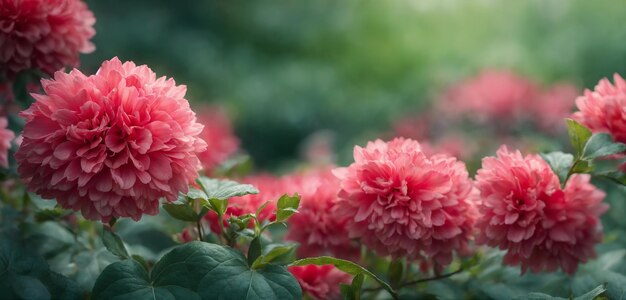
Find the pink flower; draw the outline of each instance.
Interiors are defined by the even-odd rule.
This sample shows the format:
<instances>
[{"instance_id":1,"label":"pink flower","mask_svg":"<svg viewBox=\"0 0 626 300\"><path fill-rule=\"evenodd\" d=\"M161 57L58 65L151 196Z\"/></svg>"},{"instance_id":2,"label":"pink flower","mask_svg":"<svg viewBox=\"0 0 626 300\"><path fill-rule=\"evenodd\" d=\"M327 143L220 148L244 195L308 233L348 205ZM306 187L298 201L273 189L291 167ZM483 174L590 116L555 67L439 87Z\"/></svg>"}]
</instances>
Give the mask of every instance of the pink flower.
<instances>
[{"instance_id":1,"label":"pink flower","mask_svg":"<svg viewBox=\"0 0 626 300\"><path fill-rule=\"evenodd\" d=\"M173 202L180 192L186 193L189 185L197 178L200 164L196 154L206 149L206 143L198 137L204 127L198 123L185 98L186 87L176 85L173 79L159 78L146 66L137 66L132 62L121 63L116 57L109 61L105 61L95 75L87 76L75 69L68 74L57 71L53 80L41 80L45 94L31 94L37 100L31 107L20 114L26 121L23 133L23 141L15 156L18 162L18 171L30 190L47 199L55 198L62 207L81 211L85 218L107 222L112 218L127 217L139 220L143 214L155 215L158 211L160 197Z\"/></svg>"},{"instance_id":2,"label":"pink flower","mask_svg":"<svg viewBox=\"0 0 626 300\"><path fill-rule=\"evenodd\" d=\"M426 156L417 141L398 138L388 142L378 140L369 143L365 148L355 147L354 152L355 162L346 168L335 169L334 173L341 181L337 210L341 215L350 217L348 225L351 237L360 238L362 243L375 251L380 255L390 255L394 258L406 257L410 259L432 260L436 267L446 266L451 262L454 249L460 254L468 254L468 242L472 234L475 215L471 192L473 188L464 164L447 155Z\"/></svg>"},{"instance_id":3,"label":"pink flower","mask_svg":"<svg viewBox=\"0 0 626 300\"><path fill-rule=\"evenodd\" d=\"M325 265L321 266L313 265L308 265L304 266L293 266L288 268L289 272L296 278L305 294L317 300L326 300L341 299L340 286L341 283L348 284L351 282L351 276L348 274L343 272L331 265Z\"/></svg>"},{"instance_id":4,"label":"pink flower","mask_svg":"<svg viewBox=\"0 0 626 300\"><path fill-rule=\"evenodd\" d=\"M228 207L223 218L225 228L228 225L227 220L232 216L239 216L251 213L256 213L256 210L266 202L269 202L257 217L260 222L275 220L276 204L276 200L286 192L282 179L269 175L258 175L245 178L240 182L253 185L259 190L259 194L252 194L239 197L234 197L229 199ZM211 211L204 218L209 224L212 232L219 234L221 233L221 229L219 225L217 214Z\"/></svg>"},{"instance_id":5,"label":"pink flower","mask_svg":"<svg viewBox=\"0 0 626 300\"><path fill-rule=\"evenodd\" d=\"M95 49L90 40L95 34L93 27L95 19L91 11L89 11L85 3L79 0L0 0L0 74L10 77L23 70L34 68L52 74L65 66L78 66L79 53L89 53Z\"/></svg>"},{"instance_id":6,"label":"pink flower","mask_svg":"<svg viewBox=\"0 0 626 300\"><path fill-rule=\"evenodd\" d=\"M299 210L288 221L288 231L285 239L299 242L298 256L303 257L323 256L329 254L333 256L354 261L359 259L360 251L359 245L352 241L349 237L347 226L348 217L338 215L335 210L339 188L339 181L328 169L309 171L301 175L294 175L285 183L302 195Z\"/></svg>"},{"instance_id":7,"label":"pink flower","mask_svg":"<svg viewBox=\"0 0 626 300\"><path fill-rule=\"evenodd\" d=\"M8 152L11 147L11 142L15 136L13 132L7 128L8 122L5 117L0 117L0 166L7 168L9 166L8 161Z\"/></svg>"},{"instance_id":8,"label":"pink flower","mask_svg":"<svg viewBox=\"0 0 626 300\"><path fill-rule=\"evenodd\" d=\"M483 71L476 76L461 82L451 87L444 95L442 99L438 102L439 110L448 115L455 117L462 115L477 121L487 121L492 120L511 121L511 118L518 119L529 102L535 98L537 92L537 88L534 83L516 75L510 71L494 70L487 70Z\"/></svg>"},{"instance_id":9,"label":"pink flower","mask_svg":"<svg viewBox=\"0 0 626 300\"><path fill-rule=\"evenodd\" d=\"M596 255L592 246L601 240L601 226L599 217L607 208L602 202L605 194L590 184L588 175L576 175L570 178L564 191L560 186L559 180L546 162L537 155L530 155L523 157L519 151L512 152L503 146L497 151L497 157L488 157L483 159L483 165L476 175L476 185L480 192L481 201L479 207L482 214L477 223L480 233L477 243L508 250L504 258L504 263L510 265L521 265L523 274L529 267L535 273L543 270L554 271L560 266L565 272L575 273L578 263L583 262Z\"/></svg>"},{"instance_id":10,"label":"pink flower","mask_svg":"<svg viewBox=\"0 0 626 300\"><path fill-rule=\"evenodd\" d=\"M606 77L600 81L593 91L585 90L585 94L576 99L576 104L579 110L578 112L574 113L573 118L589 128L593 132L601 132L610 133L616 141L626 143L626 112L624 108L626 105L626 82L619 74L614 74L614 85Z\"/></svg>"},{"instance_id":11,"label":"pink flower","mask_svg":"<svg viewBox=\"0 0 626 300\"><path fill-rule=\"evenodd\" d=\"M198 156L206 172L210 174L214 168L227 159L231 155L237 151L240 142L233 132L230 121L226 115L222 110L214 108L204 108L199 110L198 115L198 121L205 126L200 137L207 142L207 150L199 154Z\"/></svg>"},{"instance_id":12,"label":"pink flower","mask_svg":"<svg viewBox=\"0 0 626 300\"><path fill-rule=\"evenodd\" d=\"M554 131L555 128L565 128L565 124L564 119L570 115L576 98L579 93L579 89L570 84L564 83L560 83L552 86L542 92L532 104L530 108L530 111L537 124L544 130Z\"/></svg>"}]
</instances>

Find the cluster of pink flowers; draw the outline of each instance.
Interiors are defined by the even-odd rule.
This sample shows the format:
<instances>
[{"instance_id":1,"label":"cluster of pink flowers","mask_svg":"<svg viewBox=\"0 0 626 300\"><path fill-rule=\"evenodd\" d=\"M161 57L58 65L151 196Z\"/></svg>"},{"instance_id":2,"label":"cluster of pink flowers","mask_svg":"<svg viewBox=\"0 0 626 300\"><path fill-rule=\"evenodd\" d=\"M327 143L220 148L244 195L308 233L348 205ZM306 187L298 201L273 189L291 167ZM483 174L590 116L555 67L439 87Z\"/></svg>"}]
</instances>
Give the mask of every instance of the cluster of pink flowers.
<instances>
[{"instance_id":1,"label":"cluster of pink flowers","mask_svg":"<svg viewBox=\"0 0 626 300\"><path fill-rule=\"evenodd\" d=\"M198 137L204 127L199 124L185 97L186 87L176 85L173 79L159 78L146 66L137 66L131 62L122 63L116 58L104 62L95 75L87 76L75 69L68 74L57 72L52 80L41 80L45 94L32 94L36 101L31 107L20 114L26 121L23 133L23 141L15 156L19 165L19 173L29 189L47 199L55 198L62 207L81 211L85 218L107 222L112 218L127 217L139 220L143 214L157 214L159 207L159 199L175 200L180 192L187 192L189 184L197 178L200 164L196 154L206 149L206 143Z\"/></svg>"},{"instance_id":2,"label":"cluster of pink flowers","mask_svg":"<svg viewBox=\"0 0 626 300\"><path fill-rule=\"evenodd\" d=\"M352 276L339 270L335 267L331 265L325 265L321 266L313 265L308 265L306 266L293 266L288 269L297 280L302 288L303 293L316 300L328 300L341 299L340 284L349 284Z\"/></svg>"},{"instance_id":3,"label":"cluster of pink flowers","mask_svg":"<svg viewBox=\"0 0 626 300\"><path fill-rule=\"evenodd\" d=\"M574 86L564 83L555 85L543 90L535 83L530 80L508 71L487 69L475 76L452 86L445 92L438 103L438 110L447 115L455 117L464 116L477 121L495 121L508 122L527 119L534 121L541 129L549 129L570 114L576 96L578 92Z\"/></svg>"},{"instance_id":4,"label":"cluster of pink flowers","mask_svg":"<svg viewBox=\"0 0 626 300\"><path fill-rule=\"evenodd\" d=\"M38 69L48 74L52 74L65 66L77 66L79 53L89 53L95 49L90 40L95 34L93 27L95 18L84 2L77 0L0 0L0 77L4 76L10 78L18 72L28 69Z\"/></svg>"},{"instance_id":5,"label":"cluster of pink flowers","mask_svg":"<svg viewBox=\"0 0 626 300\"><path fill-rule=\"evenodd\" d=\"M360 246L350 239L347 227L348 217L337 215L336 204L338 200L337 193L339 189L339 180L332 174L330 169L325 169L309 171L305 173L293 175L287 178L285 183L290 189L298 192L301 196L299 211L288 220L288 231L285 239L299 242L298 257L309 257L325 255L330 255L341 258L355 261L359 259L360 253Z\"/></svg>"},{"instance_id":6,"label":"cluster of pink flowers","mask_svg":"<svg viewBox=\"0 0 626 300\"><path fill-rule=\"evenodd\" d=\"M206 173L210 175L214 168L227 159L238 150L240 142L238 138L234 135L230 121L225 113L221 109L206 107L198 110L198 121L205 126L200 136L208 145L206 150L198 154L198 156Z\"/></svg>"},{"instance_id":7,"label":"cluster of pink flowers","mask_svg":"<svg viewBox=\"0 0 626 300\"><path fill-rule=\"evenodd\" d=\"M579 111L574 113L573 117L582 124L589 128L593 132L601 132L610 133L615 141L626 143L626 112L624 108L626 105L626 82L619 74L614 74L614 85L606 77L600 81L593 91L585 90L584 95L577 98L576 103Z\"/></svg>"},{"instance_id":8,"label":"cluster of pink flowers","mask_svg":"<svg viewBox=\"0 0 626 300\"><path fill-rule=\"evenodd\" d=\"M504 146L497 151L497 157L488 157L483 159L483 165L476 175L476 186L480 192L480 209L481 215L477 223L480 233L477 242L508 251L503 260L508 265L521 265L523 273L528 269L537 272L544 270L554 271L559 267L569 273L575 273L578 264L595 256L594 245L601 240L601 226L599 217L608 207L602 203L605 194L589 183L590 175L574 175L562 190L558 178L544 160L537 155L522 156L520 152L511 152Z\"/></svg>"},{"instance_id":9,"label":"cluster of pink flowers","mask_svg":"<svg viewBox=\"0 0 626 300\"><path fill-rule=\"evenodd\" d=\"M229 199L228 207L223 220L224 227L228 226L227 220L232 216L239 216L256 212L257 209L267 202L266 206L257 217L259 222L268 221L272 221L275 219L276 205L276 200L286 193L286 189L282 178L269 175L257 175L244 178L241 182L253 185L259 190L259 194L251 194L240 197L236 197ZM221 234L221 228L219 224L217 214L211 211L205 217L205 221L208 223L213 233Z\"/></svg>"},{"instance_id":10,"label":"cluster of pink flowers","mask_svg":"<svg viewBox=\"0 0 626 300\"><path fill-rule=\"evenodd\" d=\"M8 122L5 117L0 117L0 167L8 167L8 152L11 147L11 142L15 136L13 132L7 128Z\"/></svg>"},{"instance_id":11,"label":"cluster of pink flowers","mask_svg":"<svg viewBox=\"0 0 626 300\"><path fill-rule=\"evenodd\" d=\"M368 143L365 148L355 147L354 154L355 162L346 168L335 169L335 174L341 181L337 208L340 215L350 217L348 224L350 236L358 239L381 256L390 255L394 258L405 257L412 260L432 260L436 268L450 264L454 250L461 254L468 254L468 243L472 236L476 212L473 202L473 187L464 164L447 155L426 156L417 141L398 138L389 142L377 141Z\"/></svg>"}]
</instances>

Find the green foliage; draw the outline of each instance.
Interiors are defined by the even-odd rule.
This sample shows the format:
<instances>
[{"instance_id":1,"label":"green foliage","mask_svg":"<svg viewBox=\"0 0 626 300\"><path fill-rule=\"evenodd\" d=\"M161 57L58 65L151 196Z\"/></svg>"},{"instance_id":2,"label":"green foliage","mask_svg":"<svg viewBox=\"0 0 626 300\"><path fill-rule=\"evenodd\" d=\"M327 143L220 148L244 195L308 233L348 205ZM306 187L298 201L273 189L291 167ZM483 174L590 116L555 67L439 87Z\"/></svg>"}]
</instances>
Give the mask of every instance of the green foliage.
<instances>
[{"instance_id":1,"label":"green foliage","mask_svg":"<svg viewBox=\"0 0 626 300\"><path fill-rule=\"evenodd\" d=\"M559 151L554 151L556 152L551 152L546 154L542 153L541 155L544 160L550 165L552 169L559 178L561 182L565 182L569 171L572 166L574 159L573 155L568 153L564 153Z\"/></svg>"},{"instance_id":2,"label":"green foliage","mask_svg":"<svg viewBox=\"0 0 626 300\"><path fill-rule=\"evenodd\" d=\"M2 291L2 297L8 299L81 299L83 296L78 286L72 281L65 277L50 270L48 265L42 257L21 246L13 240L2 237L0 240L0 288Z\"/></svg>"},{"instance_id":3,"label":"green foliage","mask_svg":"<svg viewBox=\"0 0 626 300\"><path fill-rule=\"evenodd\" d=\"M577 159L582 157L585 146L587 142L590 138L592 134L588 128L584 126L572 119L566 119L570 141L575 151Z\"/></svg>"},{"instance_id":4,"label":"green foliage","mask_svg":"<svg viewBox=\"0 0 626 300\"><path fill-rule=\"evenodd\" d=\"M131 258L123 242L119 236L113 232L111 228L104 227L103 230L102 237L103 243L108 250L112 253L118 257L122 259L126 259Z\"/></svg>"},{"instance_id":5,"label":"green foliage","mask_svg":"<svg viewBox=\"0 0 626 300\"><path fill-rule=\"evenodd\" d=\"M285 194L278 199L277 203L276 222L282 222L286 220L295 213L296 213L300 202L300 197L297 193L292 196Z\"/></svg>"},{"instance_id":6,"label":"green foliage","mask_svg":"<svg viewBox=\"0 0 626 300\"><path fill-rule=\"evenodd\" d=\"M132 260L114 263L107 268L98 279L93 291L93 299L109 299L115 297L122 299L128 299L145 295L156 294L155 299L164 299L173 295L175 299L186 299L185 297L208 299L301 299L302 294L298 283L284 267L270 264L261 269L254 270L249 267L245 257L238 251L218 245L201 242L191 242L175 248L158 261L149 274L140 264Z\"/></svg>"},{"instance_id":7,"label":"green foliage","mask_svg":"<svg viewBox=\"0 0 626 300\"><path fill-rule=\"evenodd\" d=\"M582 159L589 160L608 156L626 151L626 145L622 143L617 143L612 141L611 135L604 133L596 133L591 136L586 143L582 152Z\"/></svg>"},{"instance_id":8,"label":"green foliage","mask_svg":"<svg viewBox=\"0 0 626 300\"><path fill-rule=\"evenodd\" d=\"M601 285L582 295L576 297L568 298L574 300L599 300L606 299L602 295L606 290L605 285ZM567 298L555 297L542 293L529 293L528 295L520 297L514 298L517 300L569 300Z\"/></svg>"}]
</instances>

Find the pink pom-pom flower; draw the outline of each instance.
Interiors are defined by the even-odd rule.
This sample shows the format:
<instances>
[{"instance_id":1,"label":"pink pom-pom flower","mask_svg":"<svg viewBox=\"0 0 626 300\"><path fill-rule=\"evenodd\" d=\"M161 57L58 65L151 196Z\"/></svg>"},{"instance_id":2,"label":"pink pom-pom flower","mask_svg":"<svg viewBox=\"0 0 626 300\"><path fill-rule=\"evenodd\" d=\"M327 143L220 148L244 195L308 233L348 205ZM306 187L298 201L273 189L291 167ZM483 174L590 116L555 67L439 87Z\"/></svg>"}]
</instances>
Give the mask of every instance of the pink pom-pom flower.
<instances>
[{"instance_id":1,"label":"pink pom-pom flower","mask_svg":"<svg viewBox=\"0 0 626 300\"><path fill-rule=\"evenodd\" d=\"M226 115L222 110L215 108L202 108L197 111L198 115L198 121L205 126L200 136L207 144L207 149L198 155L204 169L210 175L214 168L227 159L237 151L240 143L239 139L234 135L230 121Z\"/></svg>"},{"instance_id":2,"label":"pink pom-pom flower","mask_svg":"<svg viewBox=\"0 0 626 300\"><path fill-rule=\"evenodd\" d=\"M626 110L623 109L626 107L626 81L618 74L614 74L614 85L606 77L600 81L593 91L586 90L584 94L576 99L576 105L579 110L572 117L590 129L593 133L600 132L610 133L616 141L626 143Z\"/></svg>"},{"instance_id":3,"label":"pink pom-pom flower","mask_svg":"<svg viewBox=\"0 0 626 300\"><path fill-rule=\"evenodd\" d=\"M298 210L288 221L288 231L285 239L300 243L297 254L301 257L308 257L328 255L355 261L359 259L360 251L360 246L350 239L347 228L348 216L338 216L336 211L337 193L339 189L339 180L332 174L330 169L322 169L294 175L286 179L286 184L301 195L301 201Z\"/></svg>"},{"instance_id":4,"label":"pink pom-pom flower","mask_svg":"<svg viewBox=\"0 0 626 300\"><path fill-rule=\"evenodd\" d=\"M504 258L504 263L510 265L521 265L522 273L529 269L534 272L547 271L554 271L559 268L568 273L574 273L579 263L584 262L595 256L594 245L600 241L602 235L599 217L608 207L602 203L605 194L589 183L589 175L574 175L568 181L565 189L561 189L559 180L548 164L540 157L536 155L523 156L519 151L512 152L504 145L497 151L497 156L484 158L482 168L477 172L476 185L480 192L480 202L479 207L481 215L477 223L480 233L477 242L508 251Z\"/></svg>"},{"instance_id":5,"label":"pink pom-pom flower","mask_svg":"<svg viewBox=\"0 0 626 300\"><path fill-rule=\"evenodd\" d=\"M95 34L93 26L95 19L92 13L84 2L79 0L0 0L0 76L11 77L22 70L31 69L38 69L48 74L52 74L66 66L74 67L78 65L79 59L79 53L89 53L95 49L90 40Z\"/></svg>"},{"instance_id":6,"label":"pink pom-pom flower","mask_svg":"<svg viewBox=\"0 0 626 300\"><path fill-rule=\"evenodd\" d=\"M472 235L475 212L472 193L473 187L464 164L447 155L425 156L418 141L398 138L388 142L378 140L369 143L365 148L355 147L354 152L355 162L346 168L335 169L334 173L340 180L339 200L336 205L340 215L349 216L348 226L351 237L360 238L362 243L380 255L391 255L393 259L404 257L413 260L430 260L437 268L450 264L454 250L461 254L467 254L469 241Z\"/></svg>"},{"instance_id":7,"label":"pink pom-pom flower","mask_svg":"<svg viewBox=\"0 0 626 300\"><path fill-rule=\"evenodd\" d=\"M451 87L444 95L442 99L438 102L440 111L447 115L456 117L462 115L474 120L481 121L491 121L495 120L508 121L521 117L526 109L529 102L535 99L537 92L537 88L534 83L509 71L487 69L483 71L476 76L461 82Z\"/></svg>"},{"instance_id":8,"label":"pink pom-pom flower","mask_svg":"<svg viewBox=\"0 0 626 300\"><path fill-rule=\"evenodd\" d=\"M4 167L8 167L8 152L11 147L11 141L14 139L15 135L12 131L7 128L8 122L5 117L0 117L0 166Z\"/></svg>"},{"instance_id":9,"label":"pink pom-pom flower","mask_svg":"<svg viewBox=\"0 0 626 300\"><path fill-rule=\"evenodd\" d=\"M154 72L145 65L137 66L132 62L121 63L118 58L105 61L95 75L87 76L75 69L69 73L57 72L52 80L41 80L45 94L31 94L37 101L20 115L26 120L23 135L23 141L15 156L18 162L18 172L30 190L47 199L55 198L62 207L81 211L86 218L106 222L112 218L127 217L139 220L143 214L158 214L159 198L174 201L180 192L186 193L189 185L197 178L200 164L196 154L206 149L206 143L198 137L203 128L198 122L185 97L186 87L176 85L173 79L157 78Z\"/></svg>"},{"instance_id":10,"label":"pink pom-pom flower","mask_svg":"<svg viewBox=\"0 0 626 300\"><path fill-rule=\"evenodd\" d=\"M319 300L330 300L341 299L340 284L349 284L351 280L351 276L348 274L343 272L331 265L324 265L320 266L314 265L308 265L304 266L292 266L288 268L289 272L296 278L305 294L314 299Z\"/></svg>"}]
</instances>

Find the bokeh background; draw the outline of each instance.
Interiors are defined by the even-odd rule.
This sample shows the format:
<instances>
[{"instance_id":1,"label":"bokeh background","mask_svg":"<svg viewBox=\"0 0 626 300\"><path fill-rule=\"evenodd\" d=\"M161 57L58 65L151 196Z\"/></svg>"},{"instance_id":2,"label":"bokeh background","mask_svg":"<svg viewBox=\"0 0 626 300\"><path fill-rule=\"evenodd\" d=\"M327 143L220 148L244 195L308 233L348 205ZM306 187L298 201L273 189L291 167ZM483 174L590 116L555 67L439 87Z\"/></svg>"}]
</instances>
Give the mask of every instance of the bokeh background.
<instances>
[{"instance_id":1,"label":"bokeh background","mask_svg":"<svg viewBox=\"0 0 626 300\"><path fill-rule=\"evenodd\" d=\"M159 74L167 75L188 86L188 99L195 103L212 103L224 106L233 120L236 133L242 140L242 146L252 157L257 166L264 169L282 169L298 160L303 145L312 135L322 130L331 136L340 164L350 161L352 146L383 135L393 128L395 121L409 113L424 110L446 86L486 68L508 69L546 85L567 80L579 87L593 87L600 78L626 70L626 31L624 25L626 1L555 0L551 1L462 1L458 0L396 1L336 1L332 0L298 1L272 0L259 2L247 1L92 0L87 2L97 17L95 42L97 51L82 57L82 70L93 73L103 60L116 56L150 66Z\"/></svg>"}]
</instances>

